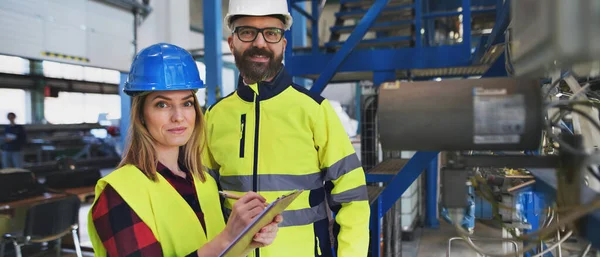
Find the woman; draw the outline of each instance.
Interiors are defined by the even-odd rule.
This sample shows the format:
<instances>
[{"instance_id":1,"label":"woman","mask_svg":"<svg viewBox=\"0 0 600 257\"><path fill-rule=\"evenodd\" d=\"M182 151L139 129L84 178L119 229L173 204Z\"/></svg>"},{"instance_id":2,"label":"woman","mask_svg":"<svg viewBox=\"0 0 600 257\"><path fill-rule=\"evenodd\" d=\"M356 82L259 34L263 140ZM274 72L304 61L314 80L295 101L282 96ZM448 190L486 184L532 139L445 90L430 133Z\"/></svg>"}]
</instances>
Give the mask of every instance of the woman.
<instances>
[{"instance_id":1,"label":"woman","mask_svg":"<svg viewBox=\"0 0 600 257\"><path fill-rule=\"evenodd\" d=\"M218 256L225 248L265 207L265 199L255 193L248 193L235 203L226 225L223 217L217 182L202 169L201 152L204 142L203 118L195 93L197 89L203 87L195 62L189 53L177 46L160 43L142 50L134 60L124 90L132 99L128 144L123 159L116 170L99 181L96 187L96 198L88 216L89 234L97 256ZM254 240L247 248L248 252L273 242L282 218L278 217L254 236Z\"/></svg>"}]
</instances>

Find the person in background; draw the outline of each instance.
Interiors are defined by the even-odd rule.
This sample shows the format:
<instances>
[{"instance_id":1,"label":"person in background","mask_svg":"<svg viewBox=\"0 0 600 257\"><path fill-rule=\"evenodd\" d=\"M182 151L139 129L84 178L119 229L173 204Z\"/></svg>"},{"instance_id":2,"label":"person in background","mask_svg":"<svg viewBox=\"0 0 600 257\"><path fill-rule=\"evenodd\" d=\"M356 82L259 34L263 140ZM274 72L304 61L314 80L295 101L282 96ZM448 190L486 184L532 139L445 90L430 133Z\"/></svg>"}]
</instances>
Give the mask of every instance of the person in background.
<instances>
[{"instance_id":1,"label":"person in background","mask_svg":"<svg viewBox=\"0 0 600 257\"><path fill-rule=\"evenodd\" d=\"M201 155L205 141L204 122L196 95L197 90L203 87L195 61L187 51L175 45L162 43L144 48L134 59L124 90L132 99L129 131L124 156L117 169L97 182L96 197L88 215L88 231L97 257L108 256L195 256L210 257L219 255L265 207L265 199L255 193L247 193L234 205L232 214L225 223L216 181L203 170ZM267 246L273 241L282 218L278 215L256 235L247 247L247 253L258 247Z\"/></svg>"},{"instance_id":2,"label":"person in background","mask_svg":"<svg viewBox=\"0 0 600 257\"><path fill-rule=\"evenodd\" d=\"M335 251L337 257L363 257L368 255L370 209L364 171L347 134L337 114L328 100L293 83L292 78L286 71L282 62L287 42L283 34L293 24L286 0L229 0L229 12L223 22L232 32L228 38L228 43L240 73L237 90L210 107L206 113L208 140L205 164L219 180L224 190L241 193L249 191L258 192L269 201L297 189L305 190L283 213L284 221L273 244L255 251L257 257L280 257L333 256ZM330 230L328 208L335 213L335 222ZM227 199L223 205L230 210L234 201ZM330 233L335 237L333 244L330 239Z\"/></svg>"},{"instance_id":3,"label":"person in background","mask_svg":"<svg viewBox=\"0 0 600 257\"><path fill-rule=\"evenodd\" d=\"M5 129L4 134L4 141L5 141L2 145L2 168L23 168L23 155L22 150L26 142L26 133L24 127L21 125L16 124L15 120L16 118L16 114L12 112L7 114L7 118L10 123Z\"/></svg>"}]
</instances>

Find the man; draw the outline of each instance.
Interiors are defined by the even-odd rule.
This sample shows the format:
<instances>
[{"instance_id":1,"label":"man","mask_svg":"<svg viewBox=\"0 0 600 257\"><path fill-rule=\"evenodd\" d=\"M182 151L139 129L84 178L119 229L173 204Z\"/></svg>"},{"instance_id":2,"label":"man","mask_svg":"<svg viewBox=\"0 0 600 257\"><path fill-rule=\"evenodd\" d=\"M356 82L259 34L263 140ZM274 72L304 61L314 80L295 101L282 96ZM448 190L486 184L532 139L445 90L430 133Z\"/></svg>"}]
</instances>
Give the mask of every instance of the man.
<instances>
[{"instance_id":1,"label":"man","mask_svg":"<svg viewBox=\"0 0 600 257\"><path fill-rule=\"evenodd\" d=\"M15 124L16 114L11 112L6 116L10 123L5 129L4 138L5 143L2 146L2 164L3 168L23 168L23 156L21 150L24 145L26 141L26 134L23 126Z\"/></svg>"},{"instance_id":2,"label":"man","mask_svg":"<svg viewBox=\"0 0 600 257\"><path fill-rule=\"evenodd\" d=\"M305 190L283 214L284 219L277 237L272 245L255 252L256 256L265 257L278 256L332 256L332 247L339 257L353 256L362 257L367 256L369 233L369 210L364 172L342 124L327 99L312 93L300 86L293 84L291 76L286 73L282 63L286 40L283 32L289 29L292 23L286 0L230 0L228 14L225 18L225 23L233 33L227 39L241 75L237 90L209 108L206 114L207 147L205 163L213 176L218 177L223 190L241 194L247 191L256 191L270 202L282 195L297 189ZM333 246L330 241L327 205L336 215L332 233L336 239ZM234 200L226 199L224 205L226 209L231 207Z\"/></svg>"}]
</instances>

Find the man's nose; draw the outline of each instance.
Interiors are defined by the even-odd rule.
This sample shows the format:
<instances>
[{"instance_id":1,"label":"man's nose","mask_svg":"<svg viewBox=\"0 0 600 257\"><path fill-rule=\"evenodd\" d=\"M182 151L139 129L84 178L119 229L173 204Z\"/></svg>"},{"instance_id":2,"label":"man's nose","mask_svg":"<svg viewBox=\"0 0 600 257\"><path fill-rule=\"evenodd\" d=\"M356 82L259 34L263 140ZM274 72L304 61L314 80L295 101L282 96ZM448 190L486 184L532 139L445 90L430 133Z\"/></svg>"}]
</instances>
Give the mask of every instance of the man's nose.
<instances>
[{"instance_id":1,"label":"man's nose","mask_svg":"<svg viewBox=\"0 0 600 257\"><path fill-rule=\"evenodd\" d=\"M267 43L265 40L263 33L261 33L259 32L256 38L253 42L253 46L258 47L265 47Z\"/></svg>"}]
</instances>

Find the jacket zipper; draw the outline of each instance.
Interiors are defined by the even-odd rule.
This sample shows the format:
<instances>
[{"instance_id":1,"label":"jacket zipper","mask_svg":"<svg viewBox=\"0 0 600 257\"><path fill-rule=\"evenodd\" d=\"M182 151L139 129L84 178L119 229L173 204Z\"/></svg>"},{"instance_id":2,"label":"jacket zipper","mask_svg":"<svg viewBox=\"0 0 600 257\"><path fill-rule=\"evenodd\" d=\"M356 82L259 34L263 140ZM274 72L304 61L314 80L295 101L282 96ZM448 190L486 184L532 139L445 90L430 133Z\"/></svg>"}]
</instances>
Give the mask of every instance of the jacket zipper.
<instances>
[{"instance_id":1,"label":"jacket zipper","mask_svg":"<svg viewBox=\"0 0 600 257\"><path fill-rule=\"evenodd\" d=\"M242 114L240 120L240 126L241 124L240 131L241 135L240 136L239 158L244 158L245 148L245 140L246 122L246 114Z\"/></svg>"},{"instance_id":2,"label":"jacket zipper","mask_svg":"<svg viewBox=\"0 0 600 257\"><path fill-rule=\"evenodd\" d=\"M253 175L253 190L254 192L258 192L258 169L257 171L258 165L258 152L259 134L260 112L260 101L259 96L257 93L255 96L255 127L254 148L254 152ZM260 257L260 252L259 248L255 248L255 255L256 257Z\"/></svg>"}]
</instances>

